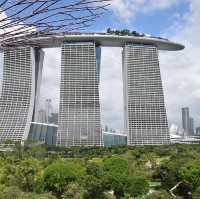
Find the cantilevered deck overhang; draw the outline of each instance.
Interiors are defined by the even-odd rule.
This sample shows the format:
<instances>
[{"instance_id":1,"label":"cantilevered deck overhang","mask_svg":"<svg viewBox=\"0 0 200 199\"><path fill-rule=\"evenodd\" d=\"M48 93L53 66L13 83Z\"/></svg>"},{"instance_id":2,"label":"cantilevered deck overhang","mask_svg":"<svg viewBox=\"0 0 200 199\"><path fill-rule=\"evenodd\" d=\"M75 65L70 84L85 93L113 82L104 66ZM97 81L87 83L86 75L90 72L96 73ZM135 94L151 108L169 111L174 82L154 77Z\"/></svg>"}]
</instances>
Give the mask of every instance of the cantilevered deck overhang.
<instances>
[{"instance_id":1,"label":"cantilevered deck overhang","mask_svg":"<svg viewBox=\"0 0 200 199\"><path fill-rule=\"evenodd\" d=\"M41 35L37 35L25 37L21 37L13 40L12 42L8 43L7 47L13 47L30 45L42 48L49 48L60 47L63 42L80 42L93 41L98 45L105 47L122 47L127 43L143 44L148 45L153 45L157 47L159 51L160 50L175 51L184 49L184 45L170 41L169 40L157 37L143 36L122 36L104 33L53 33L55 34Z\"/></svg>"}]
</instances>

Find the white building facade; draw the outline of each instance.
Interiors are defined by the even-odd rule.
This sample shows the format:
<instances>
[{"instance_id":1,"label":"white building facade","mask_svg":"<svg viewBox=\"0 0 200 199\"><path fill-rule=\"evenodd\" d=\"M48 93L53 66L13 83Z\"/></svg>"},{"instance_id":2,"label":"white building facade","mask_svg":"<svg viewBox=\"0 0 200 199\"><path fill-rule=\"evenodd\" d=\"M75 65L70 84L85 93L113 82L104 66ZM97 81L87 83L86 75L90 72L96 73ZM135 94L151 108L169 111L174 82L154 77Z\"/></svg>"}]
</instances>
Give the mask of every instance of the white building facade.
<instances>
[{"instance_id":1,"label":"white building facade","mask_svg":"<svg viewBox=\"0 0 200 199\"><path fill-rule=\"evenodd\" d=\"M93 145L102 146L102 137L100 121L100 113L99 90L99 66L96 54L97 50L94 42L76 42L74 43L63 43L62 47L61 74L60 97L60 107L58 123L57 144L60 145L70 146L89 145L87 146Z\"/></svg>"},{"instance_id":2,"label":"white building facade","mask_svg":"<svg viewBox=\"0 0 200 199\"><path fill-rule=\"evenodd\" d=\"M2 142L6 140L18 141L22 141L27 139L30 127L31 122L33 118L34 112L36 93L37 84L38 80L37 76L39 63L41 58L40 57L42 51L31 47L17 47L19 48L4 50L4 63L3 76L2 91L0 101L0 141Z\"/></svg>"},{"instance_id":3,"label":"white building facade","mask_svg":"<svg viewBox=\"0 0 200 199\"><path fill-rule=\"evenodd\" d=\"M123 70L124 92L124 109L125 127L128 131L128 145L147 144L170 144L170 139L166 111L164 102L164 98L161 78L159 64L158 55L158 51L156 46L150 45L146 45L130 43L125 45L123 49Z\"/></svg>"}]
</instances>

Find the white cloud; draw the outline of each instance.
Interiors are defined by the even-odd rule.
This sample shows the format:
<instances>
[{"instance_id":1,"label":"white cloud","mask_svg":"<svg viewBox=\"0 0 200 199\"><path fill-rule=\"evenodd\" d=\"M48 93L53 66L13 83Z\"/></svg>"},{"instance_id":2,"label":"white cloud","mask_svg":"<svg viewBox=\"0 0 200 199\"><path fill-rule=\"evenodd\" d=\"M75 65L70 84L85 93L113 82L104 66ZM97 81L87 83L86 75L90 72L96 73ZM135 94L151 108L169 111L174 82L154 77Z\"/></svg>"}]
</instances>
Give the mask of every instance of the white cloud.
<instances>
[{"instance_id":1,"label":"white cloud","mask_svg":"<svg viewBox=\"0 0 200 199\"><path fill-rule=\"evenodd\" d=\"M117 17L119 17L124 20L129 21L130 19L132 20L140 13L151 13L155 11L168 9L169 8L174 5L179 4L177 3L182 2L179 0L113 0L111 4L111 8Z\"/></svg>"},{"instance_id":2,"label":"white cloud","mask_svg":"<svg viewBox=\"0 0 200 199\"><path fill-rule=\"evenodd\" d=\"M160 61L161 65L161 69L164 85L166 96L166 100L168 113L168 117L170 122L175 122L181 125L181 107L185 106L189 106L191 109L191 115L193 115L195 119L196 125L200 125L200 110L199 106L200 98L200 60L199 56L200 48L200 39L199 35L200 29L199 23L200 13L200 0L189 0L190 9L180 21L176 21L170 29L170 31L175 33L171 39L183 43L186 47L184 51L176 52L161 52Z\"/></svg>"},{"instance_id":3,"label":"white cloud","mask_svg":"<svg viewBox=\"0 0 200 199\"><path fill-rule=\"evenodd\" d=\"M7 17L6 13L1 11L1 8L0 11L0 44L4 41L10 38L16 37L23 36L29 33L37 31L35 30L37 29L33 26L26 26L23 22L15 23L11 23L11 20ZM15 35L16 34L18 35Z\"/></svg>"},{"instance_id":4,"label":"white cloud","mask_svg":"<svg viewBox=\"0 0 200 199\"><path fill-rule=\"evenodd\" d=\"M59 97L60 77L60 73L61 67L60 69L61 63L61 49L59 48L53 48L51 49L45 49L45 54L43 72L42 81L41 83L40 106L44 108L45 107L44 102L45 104L45 99L49 99L48 98L52 99L52 103L54 111L58 111L59 107Z\"/></svg>"},{"instance_id":5,"label":"white cloud","mask_svg":"<svg viewBox=\"0 0 200 199\"><path fill-rule=\"evenodd\" d=\"M100 95L102 124L105 125L105 124L109 126L109 128L113 128L122 129L123 127L123 92L122 71L121 48L107 48L103 47L102 50L101 71Z\"/></svg>"},{"instance_id":6,"label":"white cloud","mask_svg":"<svg viewBox=\"0 0 200 199\"><path fill-rule=\"evenodd\" d=\"M194 117L196 126L200 126L200 76L200 39L199 35L200 31L199 21L200 17L200 0L189 0L189 11L184 15L178 15L172 26L167 28L163 35L174 41L182 43L186 46L185 51L172 52L160 51L160 65L165 97L166 106L167 106L168 119L170 124L175 123L181 127L181 108L185 106L189 106L191 115ZM160 1L148 1L149 3L144 0L131 0L127 1L119 0L114 1L118 14L128 18L134 17L139 12L155 11L159 9L166 9L179 1L163 1L159 4ZM116 113L114 107L123 107L123 101L103 99L102 103L111 108L106 110L105 114L105 118L109 118ZM107 49L106 55L103 67L110 67L109 62L114 63L119 61L119 53L112 49ZM109 88L105 88L105 92L109 95L113 90L117 89L117 84L113 83ZM122 120L119 124L119 114L117 118L112 117L111 123L117 127L122 124ZM115 99L121 98L121 94L116 92ZM109 56L116 54L116 56L112 56L112 61L109 61ZM115 79L114 82L120 82L122 78ZM112 72L107 73L107 77L112 76ZM105 80L104 85L109 84L109 80ZM135 6L131 7L131 3L135 3ZM145 5L140 10L138 6L141 6ZM135 12L131 12L135 10Z\"/></svg>"}]
</instances>

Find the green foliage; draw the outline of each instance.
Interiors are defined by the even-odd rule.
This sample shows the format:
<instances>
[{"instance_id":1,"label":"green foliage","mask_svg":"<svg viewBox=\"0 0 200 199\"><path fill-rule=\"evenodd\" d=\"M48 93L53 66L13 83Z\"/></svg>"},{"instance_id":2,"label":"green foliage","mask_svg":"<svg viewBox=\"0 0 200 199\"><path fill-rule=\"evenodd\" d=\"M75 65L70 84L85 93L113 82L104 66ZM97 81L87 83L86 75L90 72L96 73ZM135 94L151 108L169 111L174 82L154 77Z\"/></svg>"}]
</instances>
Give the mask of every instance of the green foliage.
<instances>
[{"instance_id":1,"label":"green foliage","mask_svg":"<svg viewBox=\"0 0 200 199\"><path fill-rule=\"evenodd\" d=\"M155 191L149 194L144 198L146 199L171 199L171 196L170 195L167 191L163 190L159 190L161 191Z\"/></svg>"},{"instance_id":2,"label":"green foliage","mask_svg":"<svg viewBox=\"0 0 200 199\"><path fill-rule=\"evenodd\" d=\"M56 197L55 197L50 193L41 194L31 193L23 193L20 198L21 199L56 199Z\"/></svg>"},{"instance_id":3,"label":"green foliage","mask_svg":"<svg viewBox=\"0 0 200 199\"><path fill-rule=\"evenodd\" d=\"M12 187L7 187L3 190L0 192L0 199L18 199L22 194L22 192L18 187L14 186L10 186Z\"/></svg>"},{"instance_id":4,"label":"green foliage","mask_svg":"<svg viewBox=\"0 0 200 199\"><path fill-rule=\"evenodd\" d=\"M128 162L127 160L116 155L109 157L105 159L104 160L103 162L104 166L104 170L112 174L118 174L122 175L124 174L128 174Z\"/></svg>"},{"instance_id":5,"label":"green foliage","mask_svg":"<svg viewBox=\"0 0 200 199\"><path fill-rule=\"evenodd\" d=\"M81 188L79 184L75 183L71 183L66 187L66 191L62 194L62 199L82 199L83 197L83 190L82 186Z\"/></svg>"},{"instance_id":6,"label":"green foliage","mask_svg":"<svg viewBox=\"0 0 200 199\"><path fill-rule=\"evenodd\" d=\"M59 162L54 163L47 167L44 171L44 185L46 190L51 191L56 195L59 196L61 196L65 190L67 185L71 182L75 181L77 178L79 176L83 174L84 170L81 166L73 162L69 162L57 161Z\"/></svg>"},{"instance_id":7,"label":"green foliage","mask_svg":"<svg viewBox=\"0 0 200 199\"><path fill-rule=\"evenodd\" d=\"M0 152L0 199L71 199L128 199L133 198L142 199L170 199L169 190L179 183L179 185L173 192L179 199L188 198L199 199L200 193L200 145L173 145L151 146L127 146L123 145L108 147L69 147L71 148L52 146L38 145L38 143L28 142L22 146L16 142L13 151ZM128 34L125 30L123 34ZM149 193L149 184L151 190Z\"/></svg>"},{"instance_id":8,"label":"green foliage","mask_svg":"<svg viewBox=\"0 0 200 199\"><path fill-rule=\"evenodd\" d=\"M199 199L200 197L200 187L198 187L194 193L193 195L193 199Z\"/></svg>"},{"instance_id":9,"label":"green foliage","mask_svg":"<svg viewBox=\"0 0 200 199\"><path fill-rule=\"evenodd\" d=\"M182 179L189 182L189 183L194 184L192 185L196 188L200 186L200 160L192 160L188 162L185 165L180 168L179 173L179 174L181 178Z\"/></svg>"},{"instance_id":10,"label":"green foliage","mask_svg":"<svg viewBox=\"0 0 200 199\"><path fill-rule=\"evenodd\" d=\"M131 197L135 197L142 196L147 194L149 190L149 185L146 179L142 177L133 177L129 178L129 184L127 190L127 191L130 195Z\"/></svg>"},{"instance_id":11,"label":"green foliage","mask_svg":"<svg viewBox=\"0 0 200 199\"><path fill-rule=\"evenodd\" d=\"M154 173L154 178L160 178L162 183L163 188L168 190L170 189L181 180L179 173L179 169L185 164L185 161L189 161L187 159L183 158L175 157L177 158L173 157L172 158L168 160L163 162L160 166Z\"/></svg>"},{"instance_id":12,"label":"green foliage","mask_svg":"<svg viewBox=\"0 0 200 199\"><path fill-rule=\"evenodd\" d=\"M105 188L104 184L102 180L92 175L86 175L82 180L82 185L86 191L84 194L83 198L86 199L91 199L93 198L98 199L102 199L104 198L104 194Z\"/></svg>"},{"instance_id":13,"label":"green foliage","mask_svg":"<svg viewBox=\"0 0 200 199\"><path fill-rule=\"evenodd\" d=\"M109 188L114 191L114 195L115 195L117 199L124 196L126 187L128 183L128 162L127 160L116 155L107 158L103 160L105 175L105 185Z\"/></svg>"},{"instance_id":14,"label":"green foliage","mask_svg":"<svg viewBox=\"0 0 200 199\"><path fill-rule=\"evenodd\" d=\"M125 35L132 36L144 36L144 34L136 32L137 31L131 31L127 29L117 30L113 30L110 28L108 28L107 31L107 33L112 34L123 36Z\"/></svg>"},{"instance_id":15,"label":"green foliage","mask_svg":"<svg viewBox=\"0 0 200 199\"><path fill-rule=\"evenodd\" d=\"M38 177L37 174L39 173L40 169L39 163L38 160L31 158L30 159L24 160L21 162L20 163L17 167L15 176L18 183L18 184L22 190L26 192L30 192L33 191L36 186L38 181Z\"/></svg>"},{"instance_id":16,"label":"green foliage","mask_svg":"<svg viewBox=\"0 0 200 199\"><path fill-rule=\"evenodd\" d=\"M92 163L88 163L86 167L86 172L88 175L92 175L98 178L101 178L103 175L103 167L101 165L94 162L90 162Z\"/></svg>"}]
</instances>

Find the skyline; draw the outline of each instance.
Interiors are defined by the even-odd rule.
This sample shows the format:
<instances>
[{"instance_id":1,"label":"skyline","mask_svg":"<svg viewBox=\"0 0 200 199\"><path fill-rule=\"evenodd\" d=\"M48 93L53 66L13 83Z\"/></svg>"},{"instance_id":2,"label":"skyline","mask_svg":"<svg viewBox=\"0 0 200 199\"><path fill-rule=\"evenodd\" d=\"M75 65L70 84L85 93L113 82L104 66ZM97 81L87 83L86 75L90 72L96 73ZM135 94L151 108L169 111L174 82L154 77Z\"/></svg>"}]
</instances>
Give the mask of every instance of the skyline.
<instances>
[{"instance_id":1,"label":"skyline","mask_svg":"<svg viewBox=\"0 0 200 199\"><path fill-rule=\"evenodd\" d=\"M199 28L197 23L198 21L200 7L200 3L196 0L190 1L174 1L153 1L157 3L157 8L154 2L145 3L145 9L140 9L146 1L142 0L140 4L136 4L137 9L133 13L132 6L125 6L130 2L133 4L138 1L120 1L116 0L110 9L114 10L115 13L126 13L121 11L124 6L129 8L130 12L124 16L114 14L110 11L99 19L88 31L92 30L101 31L105 30L107 27L116 28L127 28L160 36L166 36L170 39L183 43L186 47L185 51L171 53L169 52L160 52L160 66L163 83L165 99L167 106L167 112L169 124L174 123L181 125L181 118L180 109L184 106L190 106L197 125L198 127L200 123L200 117L198 111L198 103L200 96L200 88L199 90L200 81L198 78L200 72L198 55L200 39L198 37ZM112 49L102 48L102 71L105 70L107 72L105 77L105 71L102 81L105 83L102 86L103 92L107 97L103 99L102 115L105 115L105 120L107 120L107 124L113 128L119 124L123 124L123 119L120 112L123 108L122 102L123 98L121 91L113 94L112 98L108 95L113 91L122 90L122 84L121 75L117 71L121 72L121 49ZM55 77L55 70L51 69L57 65L59 68L59 62L60 56L57 52L60 50L49 49L46 54L46 58L44 66L45 73L43 89L40 90L44 97L48 98L55 95L52 91L56 92L59 88L54 82L59 80L52 81L52 77ZM48 90L49 96L45 97L44 93ZM112 69L115 69L116 73L115 74L111 73ZM57 101L55 97L52 97L53 101ZM149 25L149 21L151 21L152 26ZM47 64L50 68L46 68ZM164 17L159 17L157 16L166 16ZM46 84L48 87L44 88ZM157 2L163 2L161 4Z\"/></svg>"}]
</instances>

